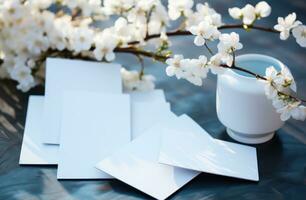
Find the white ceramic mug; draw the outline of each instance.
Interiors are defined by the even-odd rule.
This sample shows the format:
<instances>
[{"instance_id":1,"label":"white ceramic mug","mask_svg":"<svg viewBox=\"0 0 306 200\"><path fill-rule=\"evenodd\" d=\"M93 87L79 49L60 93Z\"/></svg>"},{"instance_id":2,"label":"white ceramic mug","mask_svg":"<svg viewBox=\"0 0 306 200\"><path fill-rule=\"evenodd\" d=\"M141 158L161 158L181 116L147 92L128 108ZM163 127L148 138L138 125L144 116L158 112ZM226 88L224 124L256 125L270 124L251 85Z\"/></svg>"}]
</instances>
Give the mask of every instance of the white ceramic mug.
<instances>
[{"instance_id":1,"label":"white ceramic mug","mask_svg":"<svg viewBox=\"0 0 306 200\"><path fill-rule=\"evenodd\" d=\"M282 127L284 123L280 118L280 114L278 114L272 104L272 101L266 97L264 87L264 81L258 80L254 77L238 71L236 70L227 69L225 73L218 76L217 93L217 101L216 99L217 113L218 117L222 124L227 127L227 133L234 139L242 143L255 144L263 143L273 138L275 131ZM286 67L283 63L276 59L268 56L257 54L249 54L245 55L239 56L236 59L236 65L240 67L248 69L261 75L265 75L265 69L273 65L278 71L285 67Z\"/></svg>"}]
</instances>

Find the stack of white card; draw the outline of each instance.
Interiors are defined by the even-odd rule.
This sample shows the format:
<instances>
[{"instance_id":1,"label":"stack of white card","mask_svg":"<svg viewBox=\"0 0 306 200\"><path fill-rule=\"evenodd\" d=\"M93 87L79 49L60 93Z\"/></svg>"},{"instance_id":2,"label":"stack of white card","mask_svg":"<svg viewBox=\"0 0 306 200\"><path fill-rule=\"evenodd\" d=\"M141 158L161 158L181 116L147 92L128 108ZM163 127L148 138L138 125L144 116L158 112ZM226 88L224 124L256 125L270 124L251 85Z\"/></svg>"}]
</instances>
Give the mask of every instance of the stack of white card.
<instances>
[{"instance_id":1,"label":"stack of white card","mask_svg":"<svg viewBox=\"0 0 306 200\"><path fill-rule=\"evenodd\" d=\"M103 179L116 178L157 199L164 199L168 197L202 172L250 180L258 181L257 157L255 148L233 143L218 140L213 138L187 115L177 116L172 113L162 90L156 90L149 92L135 92L127 94L122 94L122 83L120 73L120 65L58 59L48 59L46 70L46 89L45 96L30 96L25 129L20 158L20 165L58 165L57 179Z\"/></svg>"}]
</instances>

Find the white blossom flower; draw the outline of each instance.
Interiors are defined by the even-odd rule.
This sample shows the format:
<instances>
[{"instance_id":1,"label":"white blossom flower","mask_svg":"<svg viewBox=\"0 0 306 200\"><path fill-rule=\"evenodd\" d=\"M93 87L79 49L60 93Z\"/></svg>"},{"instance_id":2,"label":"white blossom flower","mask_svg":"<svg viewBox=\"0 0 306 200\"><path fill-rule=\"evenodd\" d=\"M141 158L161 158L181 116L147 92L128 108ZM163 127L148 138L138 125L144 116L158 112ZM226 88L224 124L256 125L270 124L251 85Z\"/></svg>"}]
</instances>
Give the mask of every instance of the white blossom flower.
<instances>
[{"instance_id":1,"label":"white blossom flower","mask_svg":"<svg viewBox=\"0 0 306 200\"><path fill-rule=\"evenodd\" d=\"M31 74L31 69L28 67L24 66L20 66L16 65L13 69L10 74L12 79L17 81L19 83L17 87L19 89L23 91L24 92L28 91L31 88L35 85L35 82L33 77Z\"/></svg>"},{"instance_id":2,"label":"white blossom flower","mask_svg":"<svg viewBox=\"0 0 306 200\"><path fill-rule=\"evenodd\" d=\"M263 1L262 1L258 3L257 3L255 7L255 11L257 16L261 18L268 17L271 13L271 7L267 2Z\"/></svg>"},{"instance_id":3,"label":"white blossom flower","mask_svg":"<svg viewBox=\"0 0 306 200\"><path fill-rule=\"evenodd\" d=\"M243 23L247 25L249 25L253 24L253 23L256 19L256 14L254 6L253 6L249 4L248 4L243 8L241 10L243 18Z\"/></svg>"},{"instance_id":4,"label":"white blossom flower","mask_svg":"<svg viewBox=\"0 0 306 200\"><path fill-rule=\"evenodd\" d=\"M266 69L266 79L267 79L265 87L265 92L267 97L272 100L272 103L275 108L277 112L281 114L281 120L284 121L288 120L291 117L297 120L305 120L306 116L306 111L305 106L300 105L301 102L290 96L290 92L289 88L296 92L296 85L291 73L288 68L284 68L279 72L272 66Z\"/></svg>"},{"instance_id":5,"label":"white blossom flower","mask_svg":"<svg viewBox=\"0 0 306 200\"><path fill-rule=\"evenodd\" d=\"M136 71L129 71L124 68L121 69L121 74L123 82L124 90L125 92L134 91L150 91L154 89L155 87L154 80L155 82L155 77L151 75L144 75L140 76L140 73Z\"/></svg>"},{"instance_id":6,"label":"white blossom flower","mask_svg":"<svg viewBox=\"0 0 306 200\"><path fill-rule=\"evenodd\" d=\"M220 14L216 13L214 14L212 14L204 17L204 20L207 21L212 25L216 27L219 27L223 25L222 20L222 18Z\"/></svg>"},{"instance_id":7,"label":"white blossom flower","mask_svg":"<svg viewBox=\"0 0 306 200\"><path fill-rule=\"evenodd\" d=\"M274 99L277 95L277 90L274 88L277 86L273 85L275 81L278 82L277 80L279 79L278 75L278 71L272 66L271 66L266 69L266 74L265 76L267 80L267 84L265 86L265 90L266 96L270 99Z\"/></svg>"},{"instance_id":8,"label":"white blossom flower","mask_svg":"<svg viewBox=\"0 0 306 200\"><path fill-rule=\"evenodd\" d=\"M297 120L299 120L304 121L306 118L306 107L299 104L302 104L298 101L297 101L293 103L289 103L283 107L277 110L277 112L281 114L281 119L282 121L286 121L292 117L293 118Z\"/></svg>"},{"instance_id":9,"label":"white blossom flower","mask_svg":"<svg viewBox=\"0 0 306 200\"><path fill-rule=\"evenodd\" d=\"M235 19L242 19L244 24L248 25L252 25L255 21L257 19L263 18L269 16L271 12L271 8L269 4L267 2L263 1L262 1L258 3L257 3L255 7L253 5L249 4L246 5L241 9L237 7L231 8L228 10L231 17Z\"/></svg>"},{"instance_id":10,"label":"white blossom flower","mask_svg":"<svg viewBox=\"0 0 306 200\"><path fill-rule=\"evenodd\" d=\"M8 23L10 23L15 21L15 22L23 18L23 16L26 16L27 11L21 4L20 0L9 0L11 1L7 1L1 2L2 12L3 18L6 20L3 22Z\"/></svg>"},{"instance_id":11,"label":"white blossom flower","mask_svg":"<svg viewBox=\"0 0 306 200\"><path fill-rule=\"evenodd\" d=\"M214 9L210 7L208 3L207 2L203 4L199 3L196 6L197 12L203 16L208 16L216 14L218 14Z\"/></svg>"},{"instance_id":12,"label":"white blossom flower","mask_svg":"<svg viewBox=\"0 0 306 200\"><path fill-rule=\"evenodd\" d=\"M101 61L104 57L106 61L111 61L115 59L115 55L114 52L113 52L117 45L116 40L112 34L109 30L110 29L105 29L104 32L97 34L94 39L95 43L95 47L96 47L93 53L94 53L95 58L100 61Z\"/></svg>"},{"instance_id":13,"label":"white blossom flower","mask_svg":"<svg viewBox=\"0 0 306 200\"><path fill-rule=\"evenodd\" d=\"M146 15L146 10L142 9L142 8L135 5L131 10L131 11L128 12L128 18L129 22L132 22L140 24L145 25L147 20Z\"/></svg>"},{"instance_id":14,"label":"white blossom flower","mask_svg":"<svg viewBox=\"0 0 306 200\"><path fill-rule=\"evenodd\" d=\"M132 37L131 38L132 33L131 32L131 28L128 23L128 22L125 18L121 17L115 21L114 27L114 31L116 36L118 40L118 43L122 43L125 44L129 41L130 41Z\"/></svg>"},{"instance_id":15,"label":"white blossom flower","mask_svg":"<svg viewBox=\"0 0 306 200\"><path fill-rule=\"evenodd\" d=\"M279 83L283 84L282 85L282 87L287 88L289 87L292 91L296 92L297 91L297 87L294 79L290 71L287 67L283 67L285 68L282 68L280 73L279 76L281 77L279 81L283 81Z\"/></svg>"},{"instance_id":16,"label":"white blossom flower","mask_svg":"<svg viewBox=\"0 0 306 200\"><path fill-rule=\"evenodd\" d=\"M160 3L156 5L151 15L150 20L148 24L148 32L150 35L159 33L165 31L165 27L169 24L169 19L167 11L165 7Z\"/></svg>"},{"instance_id":17,"label":"white blossom flower","mask_svg":"<svg viewBox=\"0 0 306 200\"><path fill-rule=\"evenodd\" d=\"M233 62L233 57L232 53L235 51L242 49L243 45L240 42L240 38L238 34L234 32L233 32L229 34L221 34L219 38L220 41L217 47L218 47L218 52L220 57L221 56L223 62L224 62L229 66L231 66Z\"/></svg>"},{"instance_id":18,"label":"white blossom flower","mask_svg":"<svg viewBox=\"0 0 306 200\"><path fill-rule=\"evenodd\" d=\"M205 43L205 39L209 40L213 40L218 38L220 34L220 33L217 28L206 21L202 21L198 26L192 26L189 31L194 35L196 35L195 39L194 40L194 44L198 46L203 46Z\"/></svg>"},{"instance_id":19,"label":"white blossom flower","mask_svg":"<svg viewBox=\"0 0 306 200\"><path fill-rule=\"evenodd\" d=\"M277 96L277 92L283 92L289 89L286 88L290 88L292 91L296 92L297 88L296 89L296 84L291 73L288 68L284 68L279 72L272 66L271 66L266 69L266 74L265 76L267 80L267 83L265 87L266 94L268 98L273 99Z\"/></svg>"},{"instance_id":20,"label":"white blossom flower","mask_svg":"<svg viewBox=\"0 0 306 200\"><path fill-rule=\"evenodd\" d=\"M133 33L132 36L132 40L139 41L141 45L144 45L145 43L144 38L146 37L147 33L147 27L142 24L134 23L132 24L130 24L131 32Z\"/></svg>"},{"instance_id":21,"label":"white blossom flower","mask_svg":"<svg viewBox=\"0 0 306 200\"><path fill-rule=\"evenodd\" d=\"M83 27L79 27L72 30L74 31L72 32L70 44L72 49L76 52L80 52L82 51L89 50L93 43L94 31L91 29Z\"/></svg>"},{"instance_id":22,"label":"white blossom flower","mask_svg":"<svg viewBox=\"0 0 306 200\"><path fill-rule=\"evenodd\" d=\"M306 47L306 27L305 25L302 25L298 26L294 28L293 28L292 32L294 37L295 37L298 44L302 47Z\"/></svg>"},{"instance_id":23,"label":"white blossom flower","mask_svg":"<svg viewBox=\"0 0 306 200\"><path fill-rule=\"evenodd\" d=\"M101 14L102 7L102 3L101 0L62 0L59 2L63 5L65 5L72 10L77 8L81 10L83 16L87 17L92 15L93 14ZM53 3L55 3L54 1Z\"/></svg>"},{"instance_id":24,"label":"white blossom flower","mask_svg":"<svg viewBox=\"0 0 306 200\"><path fill-rule=\"evenodd\" d=\"M220 75L220 74L224 73L225 70L226 69L220 66L222 63L222 55L220 54L215 54L217 55L212 56L209 61L208 66L212 73L216 75Z\"/></svg>"},{"instance_id":25,"label":"white blossom flower","mask_svg":"<svg viewBox=\"0 0 306 200\"><path fill-rule=\"evenodd\" d=\"M50 16L49 12L48 15L46 12L46 18L44 22L46 27L46 32L49 39L50 45L51 47L55 49L62 50L66 48L68 49L72 49L72 46L70 46L71 42L70 44L68 40L69 38L73 43L72 38L73 28L71 24L71 17L69 16L58 17L54 19L54 16ZM50 19L51 20L53 21L52 25L48 25Z\"/></svg>"},{"instance_id":26,"label":"white blossom flower","mask_svg":"<svg viewBox=\"0 0 306 200\"><path fill-rule=\"evenodd\" d=\"M274 26L274 29L280 32L280 39L283 40L287 40L290 35L290 31L294 28L301 24L301 22L300 21L296 21L296 15L297 14L293 13L284 18L282 17L278 17L278 24Z\"/></svg>"},{"instance_id":27,"label":"white blossom flower","mask_svg":"<svg viewBox=\"0 0 306 200\"><path fill-rule=\"evenodd\" d=\"M53 2L54 4L54 1L52 0L27 0L27 2L25 3L27 3L32 7L34 7L40 9L45 9L50 7Z\"/></svg>"},{"instance_id":28,"label":"white blossom flower","mask_svg":"<svg viewBox=\"0 0 306 200\"><path fill-rule=\"evenodd\" d=\"M182 14L186 16L189 16L192 12L192 8L194 3L193 0L169 0L168 3L168 10L170 18L170 19L174 20L178 19L181 15Z\"/></svg>"},{"instance_id":29,"label":"white blossom flower","mask_svg":"<svg viewBox=\"0 0 306 200\"><path fill-rule=\"evenodd\" d=\"M235 19L242 19L243 16L242 13L241 9L237 7L232 7L234 8L229 8L229 10L228 10L231 17Z\"/></svg>"},{"instance_id":30,"label":"white blossom flower","mask_svg":"<svg viewBox=\"0 0 306 200\"><path fill-rule=\"evenodd\" d=\"M101 0L81 0L81 1L78 7L81 8L83 16L89 16L96 13L99 13L100 9L102 9L102 4Z\"/></svg>"},{"instance_id":31,"label":"white blossom flower","mask_svg":"<svg viewBox=\"0 0 306 200\"><path fill-rule=\"evenodd\" d=\"M174 55L174 57L172 58L167 59L166 62L168 65L168 67L166 69L166 74L171 77L175 75L178 79L182 78L184 73L184 70L181 64L182 60L184 59L183 55Z\"/></svg>"},{"instance_id":32,"label":"white blossom flower","mask_svg":"<svg viewBox=\"0 0 306 200\"><path fill-rule=\"evenodd\" d=\"M229 34L225 33L226 34L221 34L219 38L220 42L219 41L218 48L219 52L226 52L228 53L234 51L239 50L243 48L243 46L240 42L240 38L238 34L234 32L233 32Z\"/></svg>"},{"instance_id":33,"label":"white blossom flower","mask_svg":"<svg viewBox=\"0 0 306 200\"><path fill-rule=\"evenodd\" d=\"M189 30L191 26L196 26L203 21L207 21L209 23L214 26L219 27L222 25L223 25L221 15L214 10L214 9L210 7L208 3L202 4L200 3L196 5L196 12L190 14L186 19L186 29Z\"/></svg>"},{"instance_id":34,"label":"white blossom flower","mask_svg":"<svg viewBox=\"0 0 306 200\"><path fill-rule=\"evenodd\" d=\"M205 56L201 56L197 59L188 59L182 60L182 66L184 69L184 76L182 77L195 85L200 86L204 83L203 82L202 80L207 77L208 70L207 65L207 59Z\"/></svg>"},{"instance_id":35,"label":"white blossom flower","mask_svg":"<svg viewBox=\"0 0 306 200\"><path fill-rule=\"evenodd\" d=\"M124 13L128 10L132 8L134 4L134 0L104 0L103 3L105 12L109 15L116 14L120 14Z\"/></svg>"},{"instance_id":36,"label":"white blossom flower","mask_svg":"<svg viewBox=\"0 0 306 200\"><path fill-rule=\"evenodd\" d=\"M206 56L201 56L200 55L198 59L185 59L180 55L175 55L174 58L169 59L165 62L169 65L166 70L168 76L174 76L174 75L179 79L185 79L195 85L200 86L203 84L203 79L207 77L207 72L208 74L209 69L207 65L208 64Z\"/></svg>"}]
</instances>

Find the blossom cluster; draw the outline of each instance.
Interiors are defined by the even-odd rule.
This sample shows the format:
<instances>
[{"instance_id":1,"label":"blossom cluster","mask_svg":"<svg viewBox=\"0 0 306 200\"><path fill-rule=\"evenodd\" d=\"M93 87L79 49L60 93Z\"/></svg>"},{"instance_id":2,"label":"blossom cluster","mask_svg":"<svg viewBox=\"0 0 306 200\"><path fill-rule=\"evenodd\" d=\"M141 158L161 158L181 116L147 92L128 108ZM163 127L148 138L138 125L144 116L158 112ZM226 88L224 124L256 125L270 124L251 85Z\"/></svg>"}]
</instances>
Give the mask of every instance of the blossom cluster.
<instances>
[{"instance_id":1,"label":"blossom cluster","mask_svg":"<svg viewBox=\"0 0 306 200\"><path fill-rule=\"evenodd\" d=\"M238 19L242 20L245 25L251 25L258 19L264 18L269 16L271 13L271 7L267 2L263 1L261 1L254 6L250 4L245 5L243 8L233 7L235 8L230 8L229 11L230 16L234 18L234 19Z\"/></svg>"},{"instance_id":2,"label":"blossom cluster","mask_svg":"<svg viewBox=\"0 0 306 200\"><path fill-rule=\"evenodd\" d=\"M291 92L296 92L297 89L296 84L290 71L286 68L284 68L279 72L271 65L266 71L266 77L267 79L265 87L265 91L268 98L272 100L274 108L276 108L277 112L281 114L281 119L284 121L288 120L291 117L298 120L306 120L306 107L302 105L300 101L294 98L287 94Z\"/></svg>"},{"instance_id":3,"label":"blossom cluster","mask_svg":"<svg viewBox=\"0 0 306 200\"><path fill-rule=\"evenodd\" d=\"M184 58L183 55L175 55L166 61L167 65L166 72L168 76L175 76L179 79L185 79L195 85L201 86L209 70L214 74L220 74L224 72L225 68L230 68L235 66L235 52L243 48L238 34L234 32L227 34L222 34L218 29L222 24L220 17L220 23L215 24L210 20L202 20L197 24L193 24L186 29L194 36L194 44L197 46L205 46L212 53L207 44L212 41L218 40L219 42L217 46L218 52L209 58L205 56L201 56L197 59L192 59ZM296 91L296 85L292 76L288 69L283 69L278 73L272 65L266 72L266 86L265 88L267 97L272 100L274 106L281 115L281 119L285 121L292 117L299 120L305 120L306 116L306 111L305 106L301 105L301 101L290 95L290 91ZM236 19L242 20L243 26L245 28L249 28L253 26L256 20L267 17L271 14L271 8L269 4L264 1L258 3L254 6L249 4L242 8L230 8L229 11L230 16ZM291 33L296 39L298 44L304 48L306 45L306 27L301 22L296 20L296 14L293 13L284 18L280 17L279 16L277 25L275 25L274 30L280 33L280 38L283 40L287 39ZM215 11L208 12L209 7L206 8L207 13L212 13L216 15Z\"/></svg>"},{"instance_id":4,"label":"blossom cluster","mask_svg":"<svg viewBox=\"0 0 306 200\"><path fill-rule=\"evenodd\" d=\"M182 55L176 55L172 58L167 59L166 63L169 65L166 69L167 76L175 76L179 79L185 79L192 83L196 85L201 86L203 83L202 79L206 78L209 70L214 74L219 74L223 73L225 68L221 66L223 64L229 67L233 65L234 57L234 52L238 50L242 49L243 45L240 43L240 39L238 33L233 32L229 34L220 34L219 38L218 49L218 53L211 57L208 62L208 57L203 55L196 59L184 59ZM201 26L201 24L198 25Z\"/></svg>"},{"instance_id":5,"label":"blossom cluster","mask_svg":"<svg viewBox=\"0 0 306 200\"><path fill-rule=\"evenodd\" d=\"M101 0L28 0L24 1L18 0L1 0L0 5L0 45L1 47L0 58L3 62L0 68L0 73L2 78L10 78L18 82L17 88L23 91L27 91L36 84L36 72L43 59L47 56L60 56L68 51L72 56L85 55L91 59L98 60L112 61L115 59L114 48L128 46L128 42L135 41L143 42L147 34L151 34L160 33L168 23L168 14L165 7L158 1L154 0L150 1L144 0L122 1L109 1L105 0L102 5ZM105 29L100 29L92 25L98 19L100 20L114 14L120 14L113 26ZM49 8L56 3L61 9L56 12L51 12ZM150 18L147 26L147 20L149 14ZM70 9L67 14L66 8Z\"/></svg>"},{"instance_id":6,"label":"blossom cluster","mask_svg":"<svg viewBox=\"0 0 306 200\"><path fill-rule=\"evenodd\" d=\"M130 52L137 56L141 61L143 56L151 57L159 61L164 61L169 65L166 69L167 75L186 80L200 87L210 70L213 74L222 74L224 70L235 66L236 51L243 48L239 35L234 32L222 34L221 30L227 27L222 21L221 15L206 3L195 4L193 0L168 0L167 4L163 4L160 0L0 0L0 77L14 80L18 82L17 88L25 92L39 83L44 66L44 62L47 57L58 57L112 62L116 57L116 52ZM305 118L305 108L301 105L301 101L287 93L287 89L294 86L293 78L285 71L272 73L272 67L267 72L267 96L272 99L277 111L281 113L282 119L286 120L291 116L297 119ZM256 27L256 20L267 17L271 14L272 8L265 0L254 5L248 4L242 8L235 7L228 10L231 17L243 23L235 26L249 30ZM272 28L262 28L260 29L280 33L280 40L287 40L292 34L300 46L306 47L306 26L297 20L297 14L293 13L285 17L279 17L277 25ZM183 55L175 55L171 57L169 33L188 34L194 36L194 44L205 48L210 56L202 55L195 59L184 58ZM125 90L150 90L154 88L154 76L144 74L143 65L140 72L122 69L122 77ZM146 50L148 38L159 38L156 48L152 53ZM168 32L171 21L181 22L178 28L173 31ZM111 26L104 28L97 26L107 20L114 21ZM209 47L214 40L217 44L217 52L213 52Z\"/></svg>"}]
</instances>

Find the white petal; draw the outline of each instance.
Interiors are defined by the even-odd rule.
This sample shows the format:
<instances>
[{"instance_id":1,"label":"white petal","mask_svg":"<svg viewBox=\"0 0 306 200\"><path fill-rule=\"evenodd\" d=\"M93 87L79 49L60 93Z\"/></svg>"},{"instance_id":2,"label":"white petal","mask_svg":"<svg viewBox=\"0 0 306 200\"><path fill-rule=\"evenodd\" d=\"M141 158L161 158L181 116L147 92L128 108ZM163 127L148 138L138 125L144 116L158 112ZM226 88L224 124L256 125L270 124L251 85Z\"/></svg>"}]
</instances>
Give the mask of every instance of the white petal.
<instances>
[{"instance_id":1,"label":"white petal","mask_svg":"<svg viewBox=\"0 0 306 200\"><path fill-rule=\"evenodd\" d=\"M287 40L290 35L289 31L286 30L280 33L280 39L283 40Z\"/></svg>"},{"instance_id":2,"label":"white petal","mask_svg":"<svg viewBox=\"0 0 306 200\"><path fill-rule=\"evenodd\" d=\"M247 25L251 25L254 21L256 17L255 15L246 15L248 16L244 16L243 19L243 23Z\"/></svg>"},{"instance_id":3,"label":"white petal","mask_svg":"<svg viewBox=\"0 0 306 200\"><path fill-rule=\"evenodd\" d=\"M170 66L173 64L174 60L173 58L170 58L166 60L166 64L168 64Z\"/></svg>"},{"instance_id":4,"label":"white petal","mask_svg":"<svg viewBox=\"0 0 306 200\"><path fill-rule=\"evenodd\" d=\"M171 77L174 76L175 72L174 67L170 66L169 65L166 69L166 74Z\"/></svg>"},{"instance_id":5,"label":"white petal","mask_svg":"<svg viewBox=\"0 0 306 200\"><path fill-rule=\"evenodd\" d=\"M243 19L243 23L247 25L249 25L253 23L255 21L256 17L255 9L252 5L248 4L242 9Z\"/></svg>"},{"instance_id":6,"label":"white petal","mask_svg":"<svg viewBox=\"0 0 306 200\"><path fill-rule=\"evenodd\" d=\"M306 38L302 39L298 39L296 40L298 44L302 47L306 47Z\"/></svg>"},{"instance_id":7,"label":"white petal","mask_svg":"<svg viewBox=\"0 0 306 200\"><path fill-rule=\"evenodd\" d=\"M99 61L101 61L103 59L104 55L101 50L96 48L93 53L94 53L95 58Z\"/></svg>"},{"instance_id":8,"label":"white petal","mask_svg":"<svg viewBox=\"0 0 306 200\"><path fill-rule=\"evenodd\" d=\"M289 25L293 24L296 19L296 13L292 12L294 13L288 15L285 19L286 24L291 24Z\"/></svg>"},{"instance_id":9,"label":"white petal","mask_svg":"<svg viewBox=\"0 0 306 200\"><path fill-rule=\"evenodd\" d=\"M260 15L260 17L266 17L270 15L271 13L271 7L267 2L263 1L259 2L255 7L255 9L256 13Z\"/></svg>"},{"instance_id":10,"label":"white petal","mask_svg":"<svg viewBox=\"0 0 306 200\"><path fill-rule=\"evenodd\" d=\"M179 18L181 16L181 12L179 10L175 9L169 9L169 16L171 20L175 20Z\"/></svg>"},{"instance_id":11,"label":"white petal","mask_svg":"<svg viewBox=\"0 0 306 200\"><path fill-rule=\"evenodd\" d=\"M199 59L201 63L205 63L206 65L207 61L207 57L203 55L202 55L198 57L200 58Z\"/></svg>"},{"instance_id":12,"label":"white petal","mask_svg":"<svg viewBox=\"0 0 306 200\"><path fill-rule=\"evenodd\" d=\"M285 111L281 113L281 117L280 115L282 121L287 121L291 116L290 112L286 110L283 110Z\"/></svg>"},{"instance_id":13,"label":"white petal","mask_svg":"<svg viewBox=\"0 0 306 200\"><path fill-rule=\"evenodd\" d=\"M193 35L197 35L198 30L197 26L192 26L189 30Z\"/></svg>"},{"instance_id":14,"label":"white petal","mask_svg":"<svg viewBox=\"0 0 306 200\"><path fill-rule=\"evenodd\" d=\"M306 115L305 111L302 106L300 107L298 107L292 110L291 112L292 116L294 119L304 121L306 117Z\"/></svg>"},{"instance_id":15,"label":"white petal","mask_svg":"<svg viewBox=\"0 0 306 200\"><path fill-rule=\"evenodd\" d=\"M113 61L115 59L115 55L114 52L110 52L105 55L105 59L108 61Z\"/></svg>"},{"instance_id":16,"label":"white petal","mask_svg":"<svg viewBox=\"0 0 306 200\"><path fill-rule=\"evenodd\" d=\"M278 24L274 26L274 29L280 32L283 31L283 26L282 26L279 24Z\"/></svg>"},{"instance_id":17,"label":"white petal","mask_svg":"<svg viewBox=\"0 0 306 200\"><path fill-rule=\"evenodd\" d=\"M273 100L273 104L274 108L278 110L284 108L285 105L283 101L276 99L277 100Z\"/></svg>"},{"instance_id":18,"label":"white petal","mask_svg":"<svg viewBox=\"0 0 306 200\"><path fill-rule=\"evenodd\" d=\"M194 44L197 46L203 46L205 43L205 39L204 38L200 36L196 36L194 40Z\"/></svg>"},{"instance_id":19,"label":"white petal","mask_svg":"<svg viewBox=\"0 0 306 200\"><path fill-rule=\"evenodd\" d=\"M230 8L228 11L231 17L235 19L240 19L240 18L242 15L241 9L237 7L233 7L235 8Z\"/></svg>"}]
</instances>

